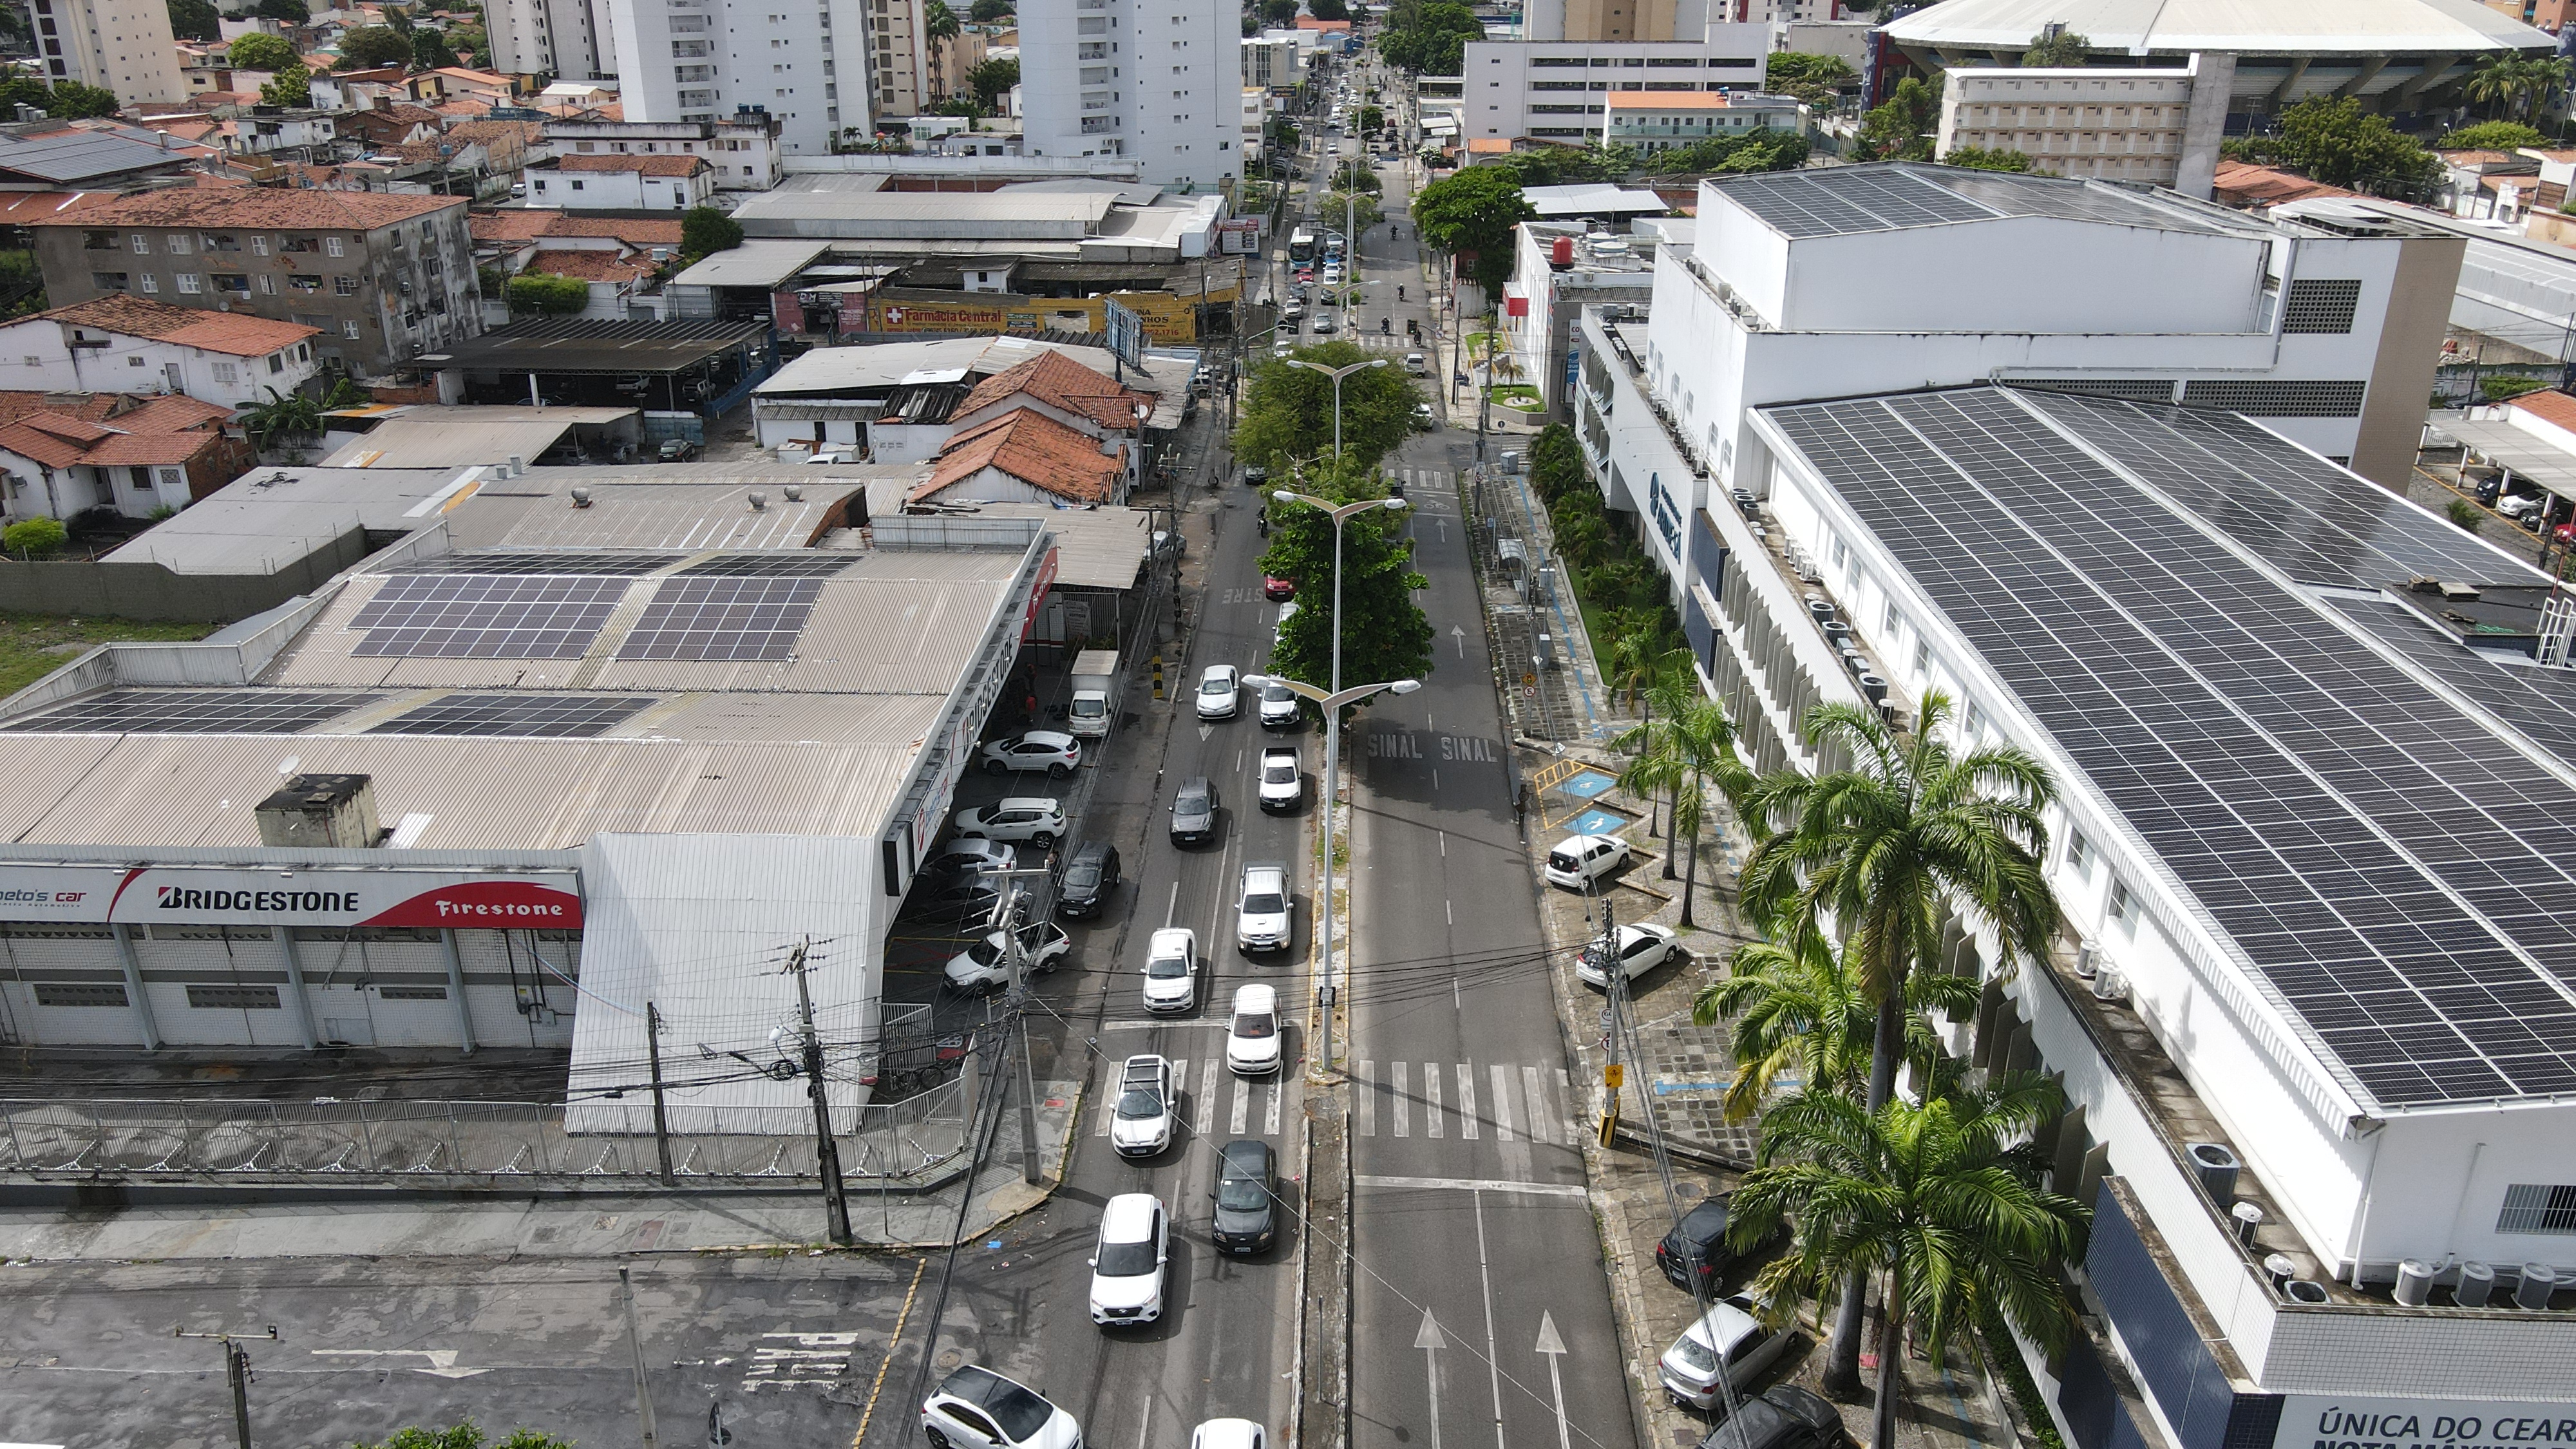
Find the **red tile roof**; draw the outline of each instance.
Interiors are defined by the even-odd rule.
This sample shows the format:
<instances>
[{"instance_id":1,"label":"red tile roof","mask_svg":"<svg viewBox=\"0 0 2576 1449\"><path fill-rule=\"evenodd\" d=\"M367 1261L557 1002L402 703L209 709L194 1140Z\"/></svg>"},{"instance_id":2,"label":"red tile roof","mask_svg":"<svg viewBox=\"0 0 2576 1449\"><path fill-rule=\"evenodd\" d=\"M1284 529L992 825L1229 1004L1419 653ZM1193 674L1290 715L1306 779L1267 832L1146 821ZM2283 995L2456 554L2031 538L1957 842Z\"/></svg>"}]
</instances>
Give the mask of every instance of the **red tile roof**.
<instances>
[{"instance_id":1,"label":"red tile roof","mask_svg":"<svg viewBox=\"0 0 2576 1449\"><path fill-rule=\"evenodd\" d=\"M1142 415L1149 415L1156 402L1155 395L1131 389L1055 351L1048 351L985 379L972 390L955 411L957 416L965 416L1020 393L1110 429L1133 431Z\"/></svg>"},{"instance_id":2,"label":"red tile roof","mask_svg":"<svg viewBox=\"0 0 2576 1449\"><path fill-rule=\"evenodd\" d=\"M369 230L445 211L463 212L466 198L304 189L249 188L211 189L199 188L145 192L96 201L68 215L30 220L30 225L140 226L206 228L247 227L286 230Z\"/></svg>"},{"instance_id":3,"label":"red tile roof","mask_svg":"<svg viewBox=\"0 0 2576 1449\"><path fill-rule=\"evenodd\" d=\"M1122 447L1118 456L1104 455L1095 440L1042 414L1020 407L999 418L951 437L943 447L929 479L914 489L906 501L917 504L992 467L1041 491L1078 503L1103 503L1115 498L1117 483L1124 470Z\"/></svg>"},{"instance_id":4,"label":"red tile roof","mask_svg":"<svg viewBox=\"0 0 2576 1449\"><path fill-rule=\"evenodd\" d=\"M563 216L558 210L510 208L501 210L472 213L468 219L469 235L478 242L528 241L544 235L549 223Z\"/></svg>"},{"instance_id":5,"label":"red tile roof","mask_svg":"<svg viewBox=\"0 0 2576 1449\"><path fill-rule=\"evenodd\" d=\"M49 467L181 463L221 435L215 421L231 416L229 409L182 396L164 396L141 401L119 394L48 394L16 392L0 394L0 447ZM34 400L33 409L20 409L19 400Z\"/></svg>"},{"instance_id":6,"label":"red tile roof","mask_svg":"<svg viewBox=\"0 0 2576 1449\"><path fill-rule=\"evenodd\" d=\"M541 234L550 237L614 238L633 246L679 246L683 236L683 223L676 219L575 216L553 213L553 219L546 224Z\"/></svg>"},{"instance_id":7,"label":"red tile roof","mask_svg":"<svg viewBox=\"0 0 2576 1449\"><path fill-rule=\"evenodd\" d=\"M2508 406L2526 411L2545 421L2570 431L2576 431L2576 397L2554 389L2524 394L2508 401Z\"/></svg>"},{"instance_id":8,"label":"red tile roof","mask_svg":"<svg viewBox=\"0 0 2576 1449\"><path fill-rule=\"evenodd\" d=\"M621 257L617 251L603 248L588 249L540 249L533 254L523 270L588 281L627 282L650 276L655 269L648 257L634 256Z\"/></svg>"},{"instance_id":9,"label":"red tile roof","mask_svg":"<svg viewBox=\"0 0 2576 1449\"><path fill-rule=\"evenodd\" d=\"M94 199L109 197L112 193L59 192L22 192L18 193L0 193L0 224L24 225L39 217L65 213L87 204Z\"/></svg>"},{"instance_id":10,"label":"red tile roof","mask_svg":"<svg viewBox=\"0 0 2576 1449\"><path fill-rule=\"evenodd\" d=\"M318 335L319 328L268 319L241 312L224 313L170 305L128 295L114 294L54 309L35 315L129 336L149 338L227 355L251 357L266 355Z\"/></svg>"},{"instance_id":11,"label":"red tile roof","mask_svg":"<svg viewBox=\"0 0 2576 1449\"><path fill-rule=\"evenodd\" d=\"M701 157L678 155L576 155L560 158L557 169L569 172L639 173L652 176L686 177L707 169L708 163Z\"/></svg>"},{"instance_id":12,"label":"red tile roof","mask_svg":"<svg viewBox=\"0 0 2576 1449\"><path fill-rule=\"evenodd\" d=\"M2224 204L2268 205L2314 197L2348 196L2356 193L2313 181L2293 173L2244 162L2221 160L2216 167L2213 180L2213 195Z\"/></svg>"}]
</instances>

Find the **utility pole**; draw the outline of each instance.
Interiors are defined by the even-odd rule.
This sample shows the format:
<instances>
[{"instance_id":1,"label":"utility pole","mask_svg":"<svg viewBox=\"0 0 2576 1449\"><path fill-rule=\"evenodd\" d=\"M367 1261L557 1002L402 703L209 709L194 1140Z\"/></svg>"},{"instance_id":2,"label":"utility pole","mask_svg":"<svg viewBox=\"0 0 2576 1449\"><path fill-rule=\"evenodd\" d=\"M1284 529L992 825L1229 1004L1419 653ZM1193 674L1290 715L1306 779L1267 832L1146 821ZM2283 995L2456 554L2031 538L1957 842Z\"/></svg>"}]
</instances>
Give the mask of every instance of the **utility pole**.
<instances>
[{"instance_id":1,"label":"utility pole","mask_svg":"<svg viewBox=\"0 0 2576 1449\"><path fill-rule=\"evenodd\" d=\"M1003 932L1006 944L1005 955L1010 965L1009 999L1017 1018L1015 1036L1019 1080L1020 1156L1024 1182L1034 1186L1042 1180L1026 995L1028 974L1025 942L1017 921L1024 890L1015 883L1003 903Z\"/></svg>"},{"instance_id":2,"label":"utility pole","mask_svg":"<svg viewBox=\"0 0 2576 1449\"><path fill-rule=\"evenodd\" d=\"M173 1331L177 1338L210 1339L218 1342L224 1354L235 1424L238 1449L253 1449L247 1401L247 1386L251 1376L247 1351L238 1343L241 1338L263 1338L272 1342L278 1339L275 1325L268 1325L262 1333L252 1334L225 1331L207 1332Z\"/></svg>"},{"instance_id":3,"label":"utility pole","mask_svg":"<svg viewBox=\"0 0 2576 1449\"><path fill-rule=\"evenodd\" d=\"M657 1429L634 1305L634 1292L629 1269L621 1266L619 1270L620 1288L635 1385L642 1449L658 1449Z\"/></svg>"},{"instance_id":4,"label":"utility pole","mask_svg":"<svg viewBox=\"0 0 2576 1449\"><path fill-rule=\"evenodd\" d=\"M664 1083L658 1049L659 1021L657 1005L647 1000L648 1055L653 1106L653 1120L661 1184L667 1187L676 1185L670 1146Z\"/></svg>"},{"instance_id":5,"label":"utility pole","mask_svg":"<svg viewBox=\"0 0 2576 1449\"><path fill-rule=\"evenodd\" d=\"M1600 934L1588 948L1604 975L1609 1044L1604 1070L1605 1102L1599 1129L1599 1144L1606 1149L1611 1146L1619 1120L1619 1096L1624 1077L1624 1067L1620 1060L1621 1016L1626 984L1624 969L1617 952L1612 903L1606 898L1600 900Z\"/></svg>"},{"instance_id":6,"label":"utility pole","mask_svg":"<svg viewBox=\"0 0 2576 1449\"><path fill-rule=\"evenodd\" d=\"M831 1125L822 1051L816 1029L808 980L810 941L802 939L793 950L786 970L794 974L798 984L804 1071L815 1116L819 1168L823 1182L829 1236L836 1245L850 1246L853 1240L836 1142Z\"/></svg>"}]
</instances>

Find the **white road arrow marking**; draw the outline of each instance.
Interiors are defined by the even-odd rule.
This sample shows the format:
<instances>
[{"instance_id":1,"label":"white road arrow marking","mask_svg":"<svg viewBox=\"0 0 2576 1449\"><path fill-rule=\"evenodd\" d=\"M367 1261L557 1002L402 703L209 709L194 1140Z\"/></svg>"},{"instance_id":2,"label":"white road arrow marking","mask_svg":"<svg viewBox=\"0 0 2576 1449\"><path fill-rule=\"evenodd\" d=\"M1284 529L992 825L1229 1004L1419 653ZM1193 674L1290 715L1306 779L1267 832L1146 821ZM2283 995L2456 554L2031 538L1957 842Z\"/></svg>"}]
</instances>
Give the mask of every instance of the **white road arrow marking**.
<instances>
[{"instance_id":1,"label":"white road arrow marking","mask_svg":"<svg viewBox=\"0 0 2576 1449\"><path fill-rule=\"evenodd\" d=\"M1425 1351L1431 1428L1431 1449L1440 1449L1441 1439L1439 1411L1437 1352L1448 1346L1445 1336L1427 1307L1413 1346Z\"/></svg>"},{"instance_id":2,"label":"white road arrow marking","mask_svg":"<svg viewBox=\"0 0 2576 1449\"><path fill-rule=\"evenodd\" d=\"M1462 626L1453 624L1452 633L1458 656L1462 660L1464 656L1464 642L1465 634Z\"/></svg>"},{"instance_id":3,"label":"white road arrow marking","mask_svg":"<svg viewBox=\"0 0 2576 1449\"><path fill-rule=\"evenodd\" d=\"M1559 1360L1568 1350L1552 1321L1552 1315L1544 1310L1535 1350L1547 1357L1556 1418L1560 1435L1560 1449L1570 1449L1570 1426L1564 1404Z\"/></svg>"},{"instance_id":4,"label":"white road arrow marking","mask_svg":"<svg viewBox=\"0 0 2576 1449\"><path fill-rule=\"evenodd\" d=\"M1211 737L1213 732L1213 724L1203 722L1198 725L1199 738L1204 741Z\"/></svg>"},{"instance_id":5,"label":"white road arrow marking","mask_svg":"<svg viewBox=\"0 0 2576 1449\"><path fill-rule=\"evenodd\" d=\"M491 1371L483 1368L457 1368L456 1363L459 1351L450 1349L441 1350L311 1349L315 1356L366 1358L371 1357L420 1357L428 1360L427 1364L414 1370L442 1378L459 1379L476 1376Z\"/></svg>"}]
</instances>

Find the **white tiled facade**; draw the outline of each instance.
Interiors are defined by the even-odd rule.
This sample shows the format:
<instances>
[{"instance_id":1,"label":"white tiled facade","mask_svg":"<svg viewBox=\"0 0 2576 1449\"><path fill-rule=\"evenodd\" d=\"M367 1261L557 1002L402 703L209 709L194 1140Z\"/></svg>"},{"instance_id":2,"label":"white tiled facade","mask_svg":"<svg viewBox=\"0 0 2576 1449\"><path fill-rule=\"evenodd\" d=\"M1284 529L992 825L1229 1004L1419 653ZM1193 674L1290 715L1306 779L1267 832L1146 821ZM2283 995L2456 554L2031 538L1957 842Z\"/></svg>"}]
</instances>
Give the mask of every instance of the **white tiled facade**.
<instances>
[{"instance_id":1,"label":"white tiled facade","mask_svg":"<svg viewBox=\"0 0 2576 1449\"><path fill-rule=\"evenodd\" d=\"M1617 91L1759 90L1764 76L1764 59L1771 45L1768 25L1710 25L1702 42L1469 42L1465 48L1461 86L1462 121L1467 138L1538 138L1574 142L1601 140L1606 96Z\"/></svg>"},{"instance_id":2,"label":"white tiled facade","mask_svg":"<svg viewBox=\"0 0 2576 1449\"><path fill-rule=\"evenodd\" d=\"M1052 157L1118 157L1135 163L1142 181L1192 188L1212 188L1241 172L1238 119L1243 81L1240 23L1234 10L1171 0L1032 0L1019 11L1023 154Z\"/></svg>"},{"instance_id":3,"label":"white tiled facade","mask_svg":"<svg viewBox=\"0 0 2576 1449\"><path fill-rule=\"evenodd\" d=\"M2233 57L2196 56L2189 68L2126 69L1963 67L1945 71L1937 147L1942 156L1959 147L2020 152L2030 157L2033 169L2048 174L2167 187L2205 198L2215 166L2233 68Z\"/></svg>"},{"instance_id":4,"label":"white tiled facade","mask_svg":"<svg viewBox=\"0 0 2576 1449\"><path fill-rule=\"evenodd\" d=\"M700 121L732 116L745 107L760 107L780 122L780 148L788 154L828 154L837 135L863 140L873 133L876 111L871 94L875 0L744 0L607 0L624 118L630 121Z\"/></svg>"},{"instance_id":5,"label":"white tiled facade","mask_svg":"<svg viewBox=\"0 0 2576 1449\"><path fill-rule=\"evenodd\" d=\"M46 80L73 82L112 90L121 104L185 100L188 92L180 72L175 40L164 0L28 0L26 10L34 25L38 62Z\"/></svg>"}]
</instances>

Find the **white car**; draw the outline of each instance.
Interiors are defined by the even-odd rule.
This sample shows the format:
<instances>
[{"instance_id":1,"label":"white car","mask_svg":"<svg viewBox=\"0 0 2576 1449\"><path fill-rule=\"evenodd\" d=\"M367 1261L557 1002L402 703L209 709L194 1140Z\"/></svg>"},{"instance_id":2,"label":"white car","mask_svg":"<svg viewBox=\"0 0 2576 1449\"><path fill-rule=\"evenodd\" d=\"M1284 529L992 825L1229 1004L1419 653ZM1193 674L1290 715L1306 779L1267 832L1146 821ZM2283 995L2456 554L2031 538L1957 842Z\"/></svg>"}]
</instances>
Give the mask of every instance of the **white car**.
<instances>
[{"instance_id":1,"label":"white car","mask_svg":"<svg viewBox=\"0 0 2576 1449\"><path fill-rule=\"evenodd\" d=\"M1266 1449L1266 1431L1262 1425L1254 1421L1236 1418L1221 1418L1203 1422L1194 1429L1190 1449Z\"/></svg>"},{"instance_id":2,"label":"white car","mask_svg":"<svg viewBox=\"0 0 2576 1449\"><path fill-rule=\"evenodd\" d=\"M1049 850L1064 833L1066 822L1060 800L1043 797L1008 797L991 805L961 813L954 820L955 833L962 837L979 837L993 840L1026 841Z\"/></svg>"},{"instance_id":3,"label":"white car","mask_svg":"<svg viewBox=\"0 0 2576 1449\"><path fill-rule=\"evenodd\" d=\"M1327 336L1337 332L1339 325L1333 312L1323 311L1317 314L1309 326L1310 332L1317 336ZM1328 283L1339 279L1328 272L1327 277Z\"/></svg>"},{"instance_id":4,"label":"white car","mask_svg":"<svg viewBox=\"0 0 2576 1449\"><path fill-rule=\"evenodd\" d=\"M2541 506L2546 494L2528 494L2500 496L2493 506L2495 512L2508 519L2518 521Z\"/></svg>"},{"instance_id":5,"label":"white car","mask_svg":"<svg viewBox=\"0 0 2576 1449\"><path fill-rule=\"evenodd\" d=\"M1151 933L1144 972L1143 997L1145 1009L1155 1013L1187 1011L1195 1008L1199 976L1199 962L1195 932L1187 928L1162 928Z\"/></svg>"},{"instance_id":6,"label":"white car","mask_svg":"<svg viewBox=\"0 0 2576 1449\"><path fill-rule=\"evenodd\" d=\"M1177 1114L1170 1061L1160 1055L1142 1054L1127 1058L1121 1067L1118 1094L1113 1108L1112 1133L1113 1148L1122 1156L1152 1156L1170 1146Z\"/></svg>"},{"instance_id":7,"label":"white car","mask_svg":"<svg viewBox=\"0 0 2576 1449\"><path fill-rule=\"evenodd\" d=\"M1789 1335L1766 1328L1751 1315L1749 1300L1737 1295L1713 1305L1676 1340L1658 1362L1662 1383L1676 1401L1697 1409L1710 1410L1721 1400L1719 1382L1720 1364L1739 1395L1780 1357L1789 1342Z\"/></svg>"},{"instance_id":8,"label":"white car","mask_svg":"<svg viewBox=\"0 0 2576 1449\"><path fill-rule=\"evenodd\" d=\"M1597 834L1574 834L1550 849L1543 871L1549 883L1571 890L1583 891L1627 862L1629 855L1628 843L1616 836Z\"/></svg>"},{"instance_id":9,"label":"white car","mask_svg":"<svg viewBox=\"0 0 2576 1449\"><path fill-rule=\"evenodd\" d=\"M1219 720L1235 718L1239 712L1239 670L1232 664L1213 664L1203 670L1196 691L1196 714L1202 720Z\"/></svg>"},{"instance_id":10,"label":"white car","mask_svg":"<svg viewBox=\"0 0 2576 1449\"><path fill-rule=\"evenodd\" d=\"M1006 871L1016 868L1017 851L1015 846L976 836L964 836L950 841L921 867L921 874L961 874L969 872Z\"/></svg>"},{"instance_id":11,"label":"white car","mask_svg":"<svg viewBox=\"0 0 2576 1449\"><path fill-rule=\"evenodd\" d=\"M961 990L990 991L1003 989L1009 985L1008 936L997 929L949 960L944 969L944 978L951 987ZM1030 971L1043 973L1055 970L1072 945L1063 927L1041 922L1022 929L1021 938Z\"/></svg>"},{"instance_id":12,"label":"white car","mask_svg":"<svg viewBox=\"0 0 2576 1449\"><path fill-rule=\"evenodd\" d=\"M1298 603L1291 601L1282 604L1276 617L1274 625L1274 649L1284 637L1284 631L1287 624L1298 612L1300 607Z\"/></svg>"},{"instance_id":13,"label":"white car","mask_svg":"<svg viewBox=\"0 0 2576 1449\"><path fill-rule=\"evenodd\" d=\"M1082 1431L1074 1417L1029 1388L978 1365L966 1365L951 1372L925 1401L920 1418L925 1436L934 1449L1082 1449Z\"/></svg>"},{"instance_id":14,"label":"white car","mask_svg":"<svg viewBox=\"0 0 2576 1449\"><path fill-rule=\"evenodd\" d=\"M1281 1034L1274 987L1266 984L1249 984L1239 987L1235 993L1226 1046L1226 1060L1229 1070L1242 1075L1262 1075L1278 1071L1282 1061Z\"/></svg>"},{"instance_id":15,"label":"white car","mask_svg":"<svg viewBox=\"0 0 2576 1449\"><path fill-rule=\"evenodd\" d=\"M1675 930L1661 925L1645 923L1617 927L1614 953L1625 979L1633 981L1677 954ZM1610 942L1597 938L1577 954L1577 976L1585 984L1606 989L1609 981L1600 961L1604 950L1612 950Z\"/></svg>"},{"instance_id":16,"label":"white car","mask_svg":"<svg viewBox=\"0 0 2576 1449\"><path fill-rule=\"evenodd\" d=\"M1168 1225L1160 1199L1149 1192L1113 1195L1104 1206L1098 1242L1090 1262L1093 1272L1089 1306L1095 1324L1105 1327L1139 1326L1159 1319L1163 1305Z\"/></svg>"},{"instance_id":17,"label":"white car","mask_svg":"<svg viewBox=\"0 0 2576 1449\"><path fill-rule=\"evenodd\" d=\"M1302 802L1304 790L1299 752L1294 746L1270 746L1262 751L1259 761L1259 805L1264 811L1275 812L1295 810Z\"/></svg>"},{"instance_id":18,"label":"white car","mask_svg":"<svg viewBox=\"0 0 2576 1449\"><path fill-rule=\"evenodd\" d=\"M1258 709L1259 722L1265 727L1285 728L1294 726L1300 719L1302 706L1300 697L1284 683L1274 679L1263 684ZM1293 604L1284 607L1295 608Z\"/></svg>"},{"instance_id":19,"label":"white car","mask_svg":"<svg viewBox=\"0 0 2576 1449\"><path fill-rule=\"evenodd\" d=\"M1247 954L1286 949L1290 943L1291 924L1290 896L1284 862L1247 863L1243 870L1238 901L1238 947Z\"/></svg>"},{"instance_id":20,"label":"white car","mask_svg":"<svg viewBox=\"0 0 2576 1449\"><path fill-rule=\"evenodd\" d=\"M979 753L984 769L993 775L1016 771L1043 771L1052 777L1061 778L1071 774L1082 762L1081 744L1071 735L1054 731L1033 731L986 744Z\"/></svg>"}]
</instances>

